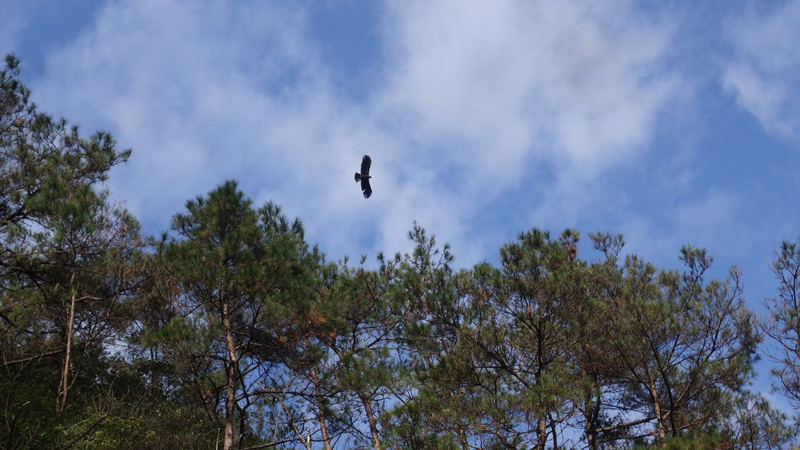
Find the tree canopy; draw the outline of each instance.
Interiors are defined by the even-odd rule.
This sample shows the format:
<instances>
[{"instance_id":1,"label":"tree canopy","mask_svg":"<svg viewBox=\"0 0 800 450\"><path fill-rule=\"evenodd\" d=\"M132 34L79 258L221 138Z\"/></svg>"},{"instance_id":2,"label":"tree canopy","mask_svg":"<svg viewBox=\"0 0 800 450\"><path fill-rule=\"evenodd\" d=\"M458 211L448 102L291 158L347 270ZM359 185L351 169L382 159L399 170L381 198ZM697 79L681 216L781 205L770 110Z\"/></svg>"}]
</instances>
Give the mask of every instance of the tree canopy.
<instances>
[{"instance_id":1,"label":"tree canopy","mask_svg":"<svg viewBox=\"0 0 800 450\"><path fill-rule=\"evenodd\" d=\"M409 233L414 251L352 263L346 256L334 263L306 239L301 220L287 218L277 204L255 205L233 180L187 202L161 237L143 235L136 218L112 200L103 185L111 169L132 156L104 132L84 138L79 129L39 111L20 79L19 62L9 55L0 79L0 447L8 449L339 448L481 449L786 448L796 444L796 417L778 409L752 388L755 362L763 355L773 363L773 388L800 409L800 243L785 241L775 254L776 291L760 313L745 301L740 271L733 266L724 279L708 279L713 259L702 249L688 245L677 250L683 269L659 268L625 249L622 235L592 232L585 247L576 229L556 234L533 227L499 248L497 262L457 268L452 250L415 223Z\"/></svg>"}]
</instances>

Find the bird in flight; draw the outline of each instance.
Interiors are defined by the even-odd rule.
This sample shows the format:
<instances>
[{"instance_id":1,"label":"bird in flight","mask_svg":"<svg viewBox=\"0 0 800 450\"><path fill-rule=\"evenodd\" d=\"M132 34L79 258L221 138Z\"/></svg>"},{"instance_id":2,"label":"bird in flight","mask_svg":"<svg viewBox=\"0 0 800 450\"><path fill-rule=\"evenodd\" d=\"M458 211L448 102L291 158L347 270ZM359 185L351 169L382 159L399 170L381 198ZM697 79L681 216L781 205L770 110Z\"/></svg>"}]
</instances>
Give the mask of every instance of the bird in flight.
<instances>
[{"instance_id":1,"label":"bird in flight","mask_svg":"<svg viewBox=\"0 0 800 450\"><path fill-rule=\"evenodd\" d=\"M369 181L371 177L369 174L371 163L371 159L369 155L364 155L362 160L361 167L361 173L355 173L355 182L361 182L361 188L363 192L364 198L368 198L372 195L372 190Z\"/></svg>"}]
</instances>

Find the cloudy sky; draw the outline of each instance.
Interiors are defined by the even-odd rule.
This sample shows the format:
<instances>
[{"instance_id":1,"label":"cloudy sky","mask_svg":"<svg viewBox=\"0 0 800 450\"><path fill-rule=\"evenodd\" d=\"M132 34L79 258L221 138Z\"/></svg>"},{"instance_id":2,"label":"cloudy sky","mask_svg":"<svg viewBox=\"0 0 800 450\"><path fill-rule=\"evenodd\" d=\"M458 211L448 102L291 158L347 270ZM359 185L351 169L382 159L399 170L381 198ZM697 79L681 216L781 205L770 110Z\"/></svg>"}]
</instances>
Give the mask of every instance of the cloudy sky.
<instances>
[{"instance_id":1,"label":"cloudy sky","mask_svg":"<svg viewBox=\"0 0 800 450\"><path fill-rule=\"evenodd\" d=\"M88 2L76 0L5 0L0 5L0 53L14 52L22 60L23 77L41 108L81 126L86 135L98 129L112 132L121 147L134 149L129 163L114 170L108 185L152 234L163 231L188 199L207 192L226 179L235 179L258 204L272 199L305 222L308 237L333 259L408 250L406 234L415 220L452 246L459 266L496 260L499 247L529 228L623 232L631 250L663 267L678 268L678 249L685 243L706 247L715 258L720 275L732 264L744 269L745 293L753 306L776 289L768 266L780 240L800 238L800 51L800 1L666 1L368 1L209 1L123 0ZM365 201L352 178L364 153L373 157L373 197ZM585 239L580 256L596 259Z\"/></svg>"}]
</instances>

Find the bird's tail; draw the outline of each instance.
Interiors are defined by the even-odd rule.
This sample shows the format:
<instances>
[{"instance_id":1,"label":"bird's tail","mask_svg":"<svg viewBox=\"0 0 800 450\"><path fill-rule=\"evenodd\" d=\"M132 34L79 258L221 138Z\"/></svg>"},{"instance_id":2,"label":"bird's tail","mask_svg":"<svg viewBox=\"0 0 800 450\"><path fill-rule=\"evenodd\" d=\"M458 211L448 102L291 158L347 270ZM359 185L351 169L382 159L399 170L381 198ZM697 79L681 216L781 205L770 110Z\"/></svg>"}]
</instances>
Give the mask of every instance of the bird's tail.
<instances>
[{"instance_id":1,"label":"bird's tail","mask_svg":"<svg viewBox=\"0 0 800 450\"><path fill-rule=\"evenodd\" d=\"M357 171L355 174L355 181L358 182L361 180L361 176Z\"/></svg>"}]
</instances>

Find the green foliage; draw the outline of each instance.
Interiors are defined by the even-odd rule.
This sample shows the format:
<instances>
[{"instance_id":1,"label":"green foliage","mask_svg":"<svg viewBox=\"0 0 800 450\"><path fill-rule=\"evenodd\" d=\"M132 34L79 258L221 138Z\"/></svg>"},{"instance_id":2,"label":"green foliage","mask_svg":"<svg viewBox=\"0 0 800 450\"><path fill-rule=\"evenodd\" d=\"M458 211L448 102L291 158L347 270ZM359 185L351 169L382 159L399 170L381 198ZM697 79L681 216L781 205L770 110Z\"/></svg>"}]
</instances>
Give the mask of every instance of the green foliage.
<instances>
[{"instance_id":1,"label":"green foliage","mask_svg":"<svg viewBox=\"0 0 800 450\"><path fill-rule=\"evenodd\" d=\"M712 433L701 436L681 436L669 438L663 446L637 446L633 448L637 450L653 449L656 448L666 450L718 450L722 448L728 448L723 445L724 441L720 436L715 433Z\"/></svg>"},{"instance_id":2,"label":"green foliage","mask_svg":"<svg viewBox=\"0 0 800 450\"><path fill-rule=\"evenodd\" d=\"M81 419L59 428L61 442L65 444L75 442L72 448L91 450L141 449L212 448L216 439L216 432L195 408L170 404L166 402L141 403L137 402L132 405L126 405L129 409L112 413L102 412L84 415Z\"/></svg>"},{"instance_id":3,"label":"green foliage","mask_svg":"<svg viewBox=\"0 0 800 450\"><path fill-rule=\"evenodd\" d=\"M4 381L0 386L5 421L0 429L0 438L9 448L49 448L61 438L57 430L81 421L85 410L101 392L115 384L106 371L109 346L120 341L134 318L129 299L140 282L138 271L143 263L142 244L137 221L122 209L109 203L107 192L97 188L112 167L126 160L131 151L117 152L113 139L107 133L98 133L87 139L81 136L77 127L68 127L65 120L54 120L29 101L30 91L20 83L18 61L9 55L6 70L0 72L0 284L0 358Z\"/></svg>"},{"instance_id":4,"label":"green foliage","mask_svg":"<svg viewBox=\"0 0 800 450\"><path fill-rule=\"evenodd\" d=\"M227 182L205 196L186 202L186 213L175 215L172 228L178 235L160 242L157 255L165 276L155 288L154 295L170 320L155 322L143 336L145 345L154 349L178 369L181 379L200 393L200 403L215 426L226 427L225 446L233 445L232 439L244 439L251 430L246 425L249 405L256 401L281 401L284 406L291 402L277 395L290 374L303 370L320 359L322 351L315 339L326 333L329 312L319 300L319 289L322 283L323 255L305 243L300 221L289 223L276 205L269 203L256 211L234 182ZM266 399L256 392L270 392ZM220 405L224 412L217 418Z\"/></svg>"},{"instance_id":5,"label":"green foliage","mask_svg":"<svg viewBox=\"0 0 800 450\"><path fill-rule=\"evenodd\" d=\"M371 269L365 255L358 266L326 263L323 253L306 242L302 222L288 220L276 203L255 207L233 180L190 202L173 218L171 230L158 241L140 235L138 223L99 186L111 168L129 158L106 132L83 138L78 128L39 112L19 78L19 62L10 55L0 76L0 441L5 448L148 449L189 448L531 448L664 448L668 449L787 448L796 442L797 429L762 397L748 392L762 329L771 340L776 390L800 404L800 363L796 357L800 332L800 251L795 243L783 242L773 266L779 285L776 298L765 300L770 316L759 325L744 303L740 272L733 267L726 279L705 279L713 260L703 249L687 246L679 250L684 270L663 270L634 255L624 253L624 237L604 232L588 235L600 259L578 258L579 233L568 229L557 236L533 227L499 249L499 266L483 263L456 271L451 250L415 223L408 236L414 251L389 258L380 253Z\"/></svg>"},{"instance_id":6,"label":"green foliage","mask_svg":"<svg viewBox=\"0 0 800 450\"><path fill-rule=\"evenodd\" d=\"M790 401L796 410L800 407L800 339L800 246L795 242L784 241L776 253L772 268L778 282L777 297L765 299L764 305L768 311L768 315L761 323L762 330L772 338L772 346L768 355L772 361L777 364L777 368L773 370L773 387Z\"/></svg>"}]
</instances>

